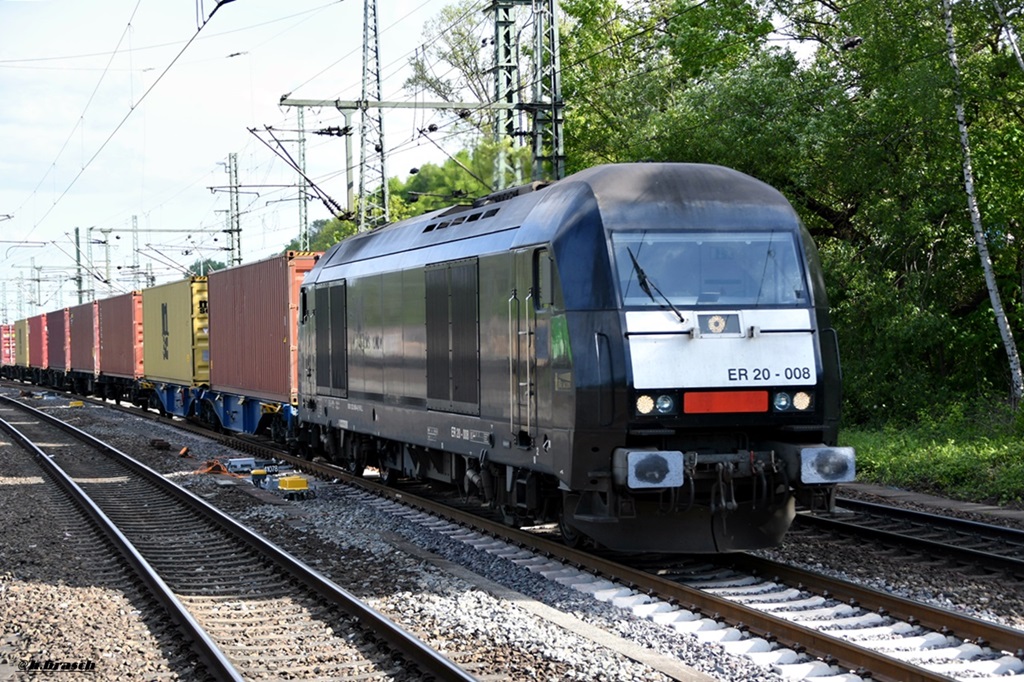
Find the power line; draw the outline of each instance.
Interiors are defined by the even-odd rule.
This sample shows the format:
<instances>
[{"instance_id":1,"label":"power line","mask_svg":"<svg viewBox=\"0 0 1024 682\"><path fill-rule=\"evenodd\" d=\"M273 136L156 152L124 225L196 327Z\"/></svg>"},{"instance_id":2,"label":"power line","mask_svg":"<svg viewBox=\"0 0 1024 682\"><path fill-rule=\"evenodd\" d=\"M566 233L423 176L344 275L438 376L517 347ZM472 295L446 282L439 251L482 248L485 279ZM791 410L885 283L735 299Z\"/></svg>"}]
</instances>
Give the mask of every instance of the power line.
<instances>
[{"instance_id":1,"label":"power line","mask_svg":"<svg viewBox=\"0 0 1024 682\"><path fill-rule=\"evenodd\" d=\"M219 0L207 18L198 26L197 30L170 62L161 72L150 86L141 96L137 102L130 106L128 111L114 129L78 172L67 186L46 211L28 231L26 237L31 235L49 215L62 200L125 124L139 105L143 102L196 39L218 10L225 5L236 0ZM32 193L33 196L38 189L38 185ZM141 1L136 4L136 10Z\"/></svg>"}]
</instances>

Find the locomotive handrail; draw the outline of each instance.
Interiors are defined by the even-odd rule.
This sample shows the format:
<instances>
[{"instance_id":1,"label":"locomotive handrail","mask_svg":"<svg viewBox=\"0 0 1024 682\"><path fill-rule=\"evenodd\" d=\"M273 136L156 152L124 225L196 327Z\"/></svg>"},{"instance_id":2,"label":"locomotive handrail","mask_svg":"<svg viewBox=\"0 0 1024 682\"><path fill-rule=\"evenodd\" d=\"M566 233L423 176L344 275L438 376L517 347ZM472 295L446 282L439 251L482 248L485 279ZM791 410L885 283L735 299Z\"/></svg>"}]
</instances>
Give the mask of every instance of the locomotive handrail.
<instances>
[{"instance_id":1,"label":"locomotive handrail","mask_svg":"<svg viewBox=\"0 0 1024 682\"><path fill-rule=\"evenodd\" d=\"M518 301L517 290L513 287L511 295L508 300L508 320L509 342L509 392L510 414L510 434L515 434L515 416L516 412L515 408L516 394L515 395L516 382L514 369L514 361L517 365L513 352L513 343L516 343L516 351L518 351L518 329L513 330L513 302L515 302L517 309L515 318L518 324Z\"/></svg>"},{"instance_id":2,"label":"locomotive handrail","mask_svg":"<svg viewBox=\"0 0 1024 682\"><path fill-rule=\"evenodd\" d=\"M532 427L533 405L532 401L533 389L531 366L531 361L533 357L533 343L536 330L536 312L534 307L531 303L534 292L533 286L525 298L526 308L527 334L526 355L526 411L527 409L526 427L528 438L532 438ZM532 328L531 325L531 313L533 313L532 318Z\"/></svg>"},{"instance_id":3,"label":"locomotive handrail","mask_svg":"<svg viewBox=\"0 0 1024 682\"><path fill-rule=\"evenodd\" d=\"M694 328L683 330L665 330L643 331L628 331L624 332L624 337L641 336L654 336L679 335L694 336ZM771 334L804 333L813 334L817 331L813 328L805 329L768 329L758 328L758 334Z\"/></svg>"},{"instance_id":4,"label":"locomotive handrail","mask_svg":"<svg viewBox=\"0 0 1024 682\"><path fill-rule=\"evenodd\" d=\"M694 333L694 328L684 330L666 331L628 331L624 332L624 337L639 336L684 335L693 337Z\"/></svg>"}]
</instances>

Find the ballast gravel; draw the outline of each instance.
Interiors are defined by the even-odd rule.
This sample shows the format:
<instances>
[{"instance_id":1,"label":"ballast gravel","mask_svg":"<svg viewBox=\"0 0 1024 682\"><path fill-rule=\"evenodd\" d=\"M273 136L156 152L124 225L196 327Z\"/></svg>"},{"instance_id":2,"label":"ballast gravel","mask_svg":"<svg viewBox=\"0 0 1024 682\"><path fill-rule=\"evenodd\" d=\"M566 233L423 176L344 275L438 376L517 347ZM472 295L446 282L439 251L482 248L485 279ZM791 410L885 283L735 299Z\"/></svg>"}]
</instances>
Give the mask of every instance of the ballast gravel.
<instances>
[{"instance_id":1,"label":"ballast gravel","mask_svg":"<svg viewBox=\"0 0 1024 682\"><path fill-rule=\"evenodd\" d=\"M316 498L289 502L256 494L244 481L232 486L213 476L194 473L203 461L241 456L216 443L159 424L94 407L69 409L64 398L34 403L73 420L246 523L442 651L448 643L475 644L474 674L520 679L641 680L670 679L656 669L602 643L609 638L631 644L654 656L693 668L697 679L776 682L784 678L744 657L727 655L719 645L704 643L545 578L525 568L353 497L344 486L318 482ZM778 559L806 565L943 605L953 603L963 609L1017 627L1023 627L1019 606L1024 600L1020 587L973 581L934 570L923 571L896 556L881 560L837 543L804 543L792 547L789 542L767 554ZM77 631L67 626L61 609L43 608L8 625L6 600L0 611L4 621L0 646L0 680L4 667L44 654L25 648L26 642L51 641L56 630L61 651L85 651L86 641L96 650L123 640L118 634L136 626L111 622ZM0 538L0 590L36 590L40 605L59 600L80 600L76 607L85 612L104 610L111 596L83 590L59 596L64 587L60 564L50 566L46 555L31 557L32 571L45 575L32 578L8 532ZM0 483L0 514L13 519L26 504ZM149 677L175 678L174 655ZM547 608L578 625L569 629L537 612ZM125 679L99 665L90 679ZM155 438L169 442L170 450L154 450L149 444ZM46 514L40 511L38 535L44 532ZM515 661L504 660L510 650L518 652ZM177 456L181 448L188 448L189 458ZM449 567L462 567L457 575Z\"/></svg>"}]
</instances>

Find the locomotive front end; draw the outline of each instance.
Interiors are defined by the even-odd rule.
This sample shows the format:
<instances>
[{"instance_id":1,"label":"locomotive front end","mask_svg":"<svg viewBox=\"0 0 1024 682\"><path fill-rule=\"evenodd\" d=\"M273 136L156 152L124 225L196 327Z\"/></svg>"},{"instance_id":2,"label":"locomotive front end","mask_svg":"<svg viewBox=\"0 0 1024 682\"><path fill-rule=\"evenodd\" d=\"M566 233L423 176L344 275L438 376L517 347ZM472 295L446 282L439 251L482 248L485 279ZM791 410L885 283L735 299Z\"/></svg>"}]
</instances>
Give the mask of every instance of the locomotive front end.
<instances>
[{"instance_id":1,"label":"locomotive front end","mask_svg":"<svg viewBox=\"0 0 1024 682\"><path fill-rule=\"evenodd\" d=\"M854 449L837 446L840 393L838 346L829 319L821 269L813 242L788 203L776 192L747 176L722 174L717 185L702 184L676 203L678 211L665 210L673 202L659 201L654 211L630 208L609 212L605 224L614 285L618 286L626 408L611 457L609 481L593 476L584 489L565 501L568 524L601 544L634 551L723 552L772 546L780 543L800 504L821 509L832 507L836 485L855 478ZM761 192L752 202L750 186ZM732 183L735 194L722 189Z\"/></svg>"}]
</instances>

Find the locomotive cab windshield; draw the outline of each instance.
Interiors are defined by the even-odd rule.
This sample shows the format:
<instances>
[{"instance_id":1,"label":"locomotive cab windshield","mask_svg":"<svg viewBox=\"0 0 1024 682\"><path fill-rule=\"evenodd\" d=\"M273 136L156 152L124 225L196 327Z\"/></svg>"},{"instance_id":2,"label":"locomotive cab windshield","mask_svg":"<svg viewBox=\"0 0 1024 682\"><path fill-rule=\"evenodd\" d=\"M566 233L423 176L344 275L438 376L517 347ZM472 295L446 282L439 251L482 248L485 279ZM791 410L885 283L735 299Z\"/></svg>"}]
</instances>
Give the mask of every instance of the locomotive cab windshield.
<instances>
[{"instance_id":1,"label":"locomotive cab windshield","mask_svg":"<svg viewBox=\"0 0 1024 682\"><path fill-rule=\"evenodd\" d=\"M654 285L674 307L720 305L732 307L753 306L809 306L806 282L793 233L789 231L753 232L749 231L677 232L640 231L612 233L622 301L625 306L660 306L663 302L645 292L645 286Z\"/></svg>"}]
</instances>

